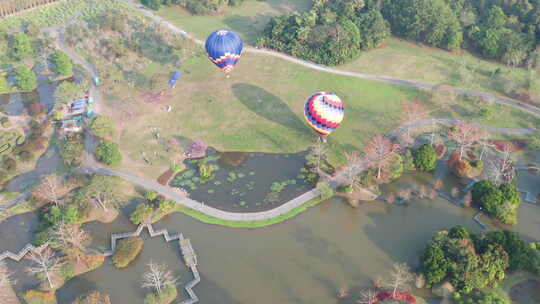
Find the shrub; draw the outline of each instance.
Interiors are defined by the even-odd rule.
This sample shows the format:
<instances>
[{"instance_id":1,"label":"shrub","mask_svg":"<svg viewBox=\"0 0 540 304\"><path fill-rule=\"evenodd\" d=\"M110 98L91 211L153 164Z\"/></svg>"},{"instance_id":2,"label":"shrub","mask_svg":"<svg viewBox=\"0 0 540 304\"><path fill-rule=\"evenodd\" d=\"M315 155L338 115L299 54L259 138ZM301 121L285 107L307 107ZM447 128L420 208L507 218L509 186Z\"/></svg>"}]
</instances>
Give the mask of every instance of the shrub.
<instances>
[{"instance_id":1,"label":"shrub","mask_svg":"<svg viewBox=\"0 0 540 304\"><path fill-rule=\"evenodd\" d=\"M320 196L321 200L325 200L329 199L334 195L334 191L333 190L326 182L318 182L316 186L316 187L320 192Z\"/></svg>"},{"instance_id":2,"label":"shrub","mask_svg":"<svg viewBox=\"0 0 540 304\"><path fill-rule=\"evenodd\" d=\"M65 164L69 166L75 167L81 164L83 155L84 147L82 140L82 136L78 135L73 135L75 136L70 136L65 138L61 140L59 146L61 155Z\"/></svg>"},{"instance_id":3,"label":"shrub","mask_svg":"<svg viewBox=\"0 0 540 304\"><path fill-rule=\"evenodd\" d=\"M473 202L482 207L488 213L494 216L502 222L509 224L515 224L517 221L517 211L522 201L516 186L512 184L502 184L498 186L488 180L484 180L475 184L472 189L472 198Z\"/></svg>"},{"instance_id":4,"label":"shrub","mask_svg":"<svg viewBox=\"0 0 540 304\"><path fill-rule=\"evenodd\" d=\"M8 93L10 90L11 89L5 77L4 76L0 76L0 94Z\"/></svg>"},{"instance_id":5,"label":"shrub","mask_svg":"<svg viewBox=\"0 0 540 304\"><path fill-rule=\"evenodd\" d=\"M100 115L95 118L92 121L90 125L91 132L96 136L101 137L105 137L112 136L114 133L114 124L112 119L108 116L102 115Z\"/></svg>"},{"instance_id":6,"label":"shrub","mask_svg":"<svg viewBox=\"0 0 540 304\"><path fill-rule=\"evenodd\" d=\"M33 71L24 66L23 66L16 68L14 72L14 76L16 85L20 90L28 91L32 91L36 88L38 84L36 76Z\"/></svg>"},{"instance_id":7,"label":"shrub","mask_svg":"<svg viewBox=\"0 0 540 304\"><path fill-rule=\"evenodd\" d=\"M140 237L131 237L129 238L121 239L117 245L116 250L112 258L113 264L118 268L123 268L128 266L138 255L142 250L144 242Z\"/></svg>"},{"instance_id":8,"label":"shrub","mask_svg":"<svg viewBox=\"0 0 540 304\"><path fill-rule=\"evenodd\" d=\"M177 287L173 286L166 286L159 295L154 293L149 293L145 296L144 303L147 304L167 304L171 303L175 300L178 295Z\"/></svg>"},{"instance_id":9,"label":"shrub","mask_svg":"<svg viewBox=\"0 0 540 304\"><path fill-rule=\"evenodd\" d=\"M437 153L434 147L428 144L424 144L416 150L414 157L414 161L416 168L422 171L430 171L436 168L437 160Z\"/></svg>"},{"instance_id":10,"label":"shrub","mask_svg":"<svg viewBox=\"0 0 540 304\"><path fill-rule=\"evenodd\" d=\"M95 153L97 160L107 165L112 166L116 165L121 162L122 157L119 151L118 144L105 140L101 140L98 146L95 151Z\"/></svg>"},{"instance_id":11,"label":"shrub","mask_svg":"<svg viewBox=\"0 0 540 304\"><path fill-rule=\"evenodd\" d=\"M476 290L468 294L464 294L456 293L455 292L453 302L455 304L467 304L471 303L480 304L510 304L511 302L509 299L493 291Z\"/></svg>"},{"instance_id":12,"label":"shrub","mask_svg":"<svg viewBox=\"0 0 540 304\"><path fill-rule=\"evenodd\" d=\"M168 213L173 210L176 204L176 202L174 201L164 201L159 204L159 208L160 212L164 213Z\"/></svg>"},{"instance_id":13,"label":"shrub","mask_svg":"<svg viewBox=\"0 0 540 304\"><path fill-rule=\"evenodd\" d=\"M31 55L33 51L31 41L29 36L24 33L21 32L13 36L11 46L12 56L17 59L22 59L27 56Z\"/></svg>"},{"instance_id":14,"label":"shrub","mask_svg":"<svg viewBox=\"0 0 540 304\"><path fill-rule=\"evenodd\" d=\"M130 221L136 225L137 225L141 223L152 216L154 210L153 210L152 206L151 206L147 204L139 204L130 216Z\"/></svg>"},{"instance_id":15,"label":"shrub","mask_svg":"<svg viewBox=\"0 0 540 304\"><path fill-rule=\"evenodd\" d=\"M35 289L31 289L31 290L26 291L23 296L25 301L29 304L57 304L56 300L55 293L51 291L46 292Z\"/></svg>"}]
</instances>

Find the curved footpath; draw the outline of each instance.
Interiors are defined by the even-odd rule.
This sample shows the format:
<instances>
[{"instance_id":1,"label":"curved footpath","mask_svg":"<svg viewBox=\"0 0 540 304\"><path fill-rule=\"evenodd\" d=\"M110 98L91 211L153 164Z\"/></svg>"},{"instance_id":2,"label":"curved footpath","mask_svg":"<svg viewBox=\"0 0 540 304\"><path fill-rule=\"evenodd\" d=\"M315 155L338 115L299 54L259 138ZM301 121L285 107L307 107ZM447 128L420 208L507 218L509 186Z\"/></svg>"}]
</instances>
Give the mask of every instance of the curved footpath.
<instances>
[{"instance_id":1,"label":"curved footpath","mask_svg":"<svg viewBox=\"0 0 540 304\"><path fill-rule=\"evenodd\" d=\"M244 51L252 53L270 56L277 57L296 64L312 69L333 74L371 80L383 82L397 85L413 87L423 89L430 89L436 86L429 84L413 81L384 76L360 73L336 69L320 65L271 50L265 49L260 49L248 46L243 49ZM540 117L540 109L533 106L515 101L509 98L502 97L480 92L456 88L456 92L463 95L478 97L488 98L498 103L516 108ZM200 45L204 45L203 41L196 38L180 28L146 8L141 4L137 4L130 0L123 0L129 5L136 9L156 22L167 26L174 32L183 36L191 40Z\"/></svg>"},{"instance_id":2,"label":"curved footpath","mask_svg":"<svg viewBox=\"0 0 540 304\"><path fill-rule=\"evenodd\" d=\"M224 220L245 222L271 219L288 212L321 195L319 189L313 189L286 203L274 209L262 212L248 213L235 213L223 211L193 200L175 191L171 188L161 185L151 180L128 173L106 168L96 163L92 155L94 145L92 136L85 136L85 164L78 170L82 172L116 176L148 189L155 191L167 198L179 202L185 206L210 216ZM387 82L394 84L411 86L419 88L430 89L432 85L382 76L371 75L337 70L305 61L277 52L246 47L246 51L250 52L273 56L314 69L341 75ZM83 67L94 77L98 77L98 73L92 65L65 44L62 32L63 26L46 29L56 34L58 47L71 57L73 61ZM186 32L138 4L134 4L131 0L123 0L129 5L137 9L155 21L166 25L173 31L194 41L198 44L204 44L204 42L193 37ZM540 115L540 110L532 107L519 104L511 100L487 94L462 90L457 90L462 94L467 94L475 96L487 96L500 103L519 108L535 115ZM458 119L427 119L400 127L389 135L396 136L408 129L432 123L458 123ZM511 134L528 134L536 131L536 129L517 129L499 128L484 126L492 132ZM334 189L345 182L345 171L328 180L330 186ZM91 91L97 103L101 100L101 92L92 84ZM368 167L365 163L353 164L355 172L360 173ZM6 206L11 207L23 200L22 198L27 192Z\"/></svg>"}]
</instances>

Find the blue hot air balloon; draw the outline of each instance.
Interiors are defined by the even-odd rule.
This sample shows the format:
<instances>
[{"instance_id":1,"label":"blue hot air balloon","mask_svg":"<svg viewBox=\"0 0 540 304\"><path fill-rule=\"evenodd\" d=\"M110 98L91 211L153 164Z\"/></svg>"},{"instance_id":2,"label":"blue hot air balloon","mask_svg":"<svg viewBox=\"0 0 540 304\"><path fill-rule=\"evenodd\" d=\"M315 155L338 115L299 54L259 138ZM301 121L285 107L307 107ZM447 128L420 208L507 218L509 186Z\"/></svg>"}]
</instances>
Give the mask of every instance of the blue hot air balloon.
<instances>
[{"instance_id":1,"label":"blue hot air balloon","mask_svg":"<svg viewBox=\"0 0 540 304\"><path fill-rule=\"evenodd\" d=\"M223 71L226 73L230 72L238 62L243 48L243 40L235 33L228 30L219 30L212 33L208 38L205 44L206 51L211 61Z\"/></svg>"}]
</instances>

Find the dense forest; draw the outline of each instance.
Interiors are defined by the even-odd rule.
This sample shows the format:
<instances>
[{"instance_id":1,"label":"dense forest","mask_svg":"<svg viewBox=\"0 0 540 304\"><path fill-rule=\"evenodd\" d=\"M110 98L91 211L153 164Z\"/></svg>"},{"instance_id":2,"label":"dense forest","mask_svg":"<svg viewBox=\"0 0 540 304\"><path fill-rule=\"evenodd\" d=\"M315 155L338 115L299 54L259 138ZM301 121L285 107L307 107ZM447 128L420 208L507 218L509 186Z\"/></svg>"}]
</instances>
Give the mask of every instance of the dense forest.
<instances>
[{"instance_id":1,"label":"dense forest","mask_svg":"<svg viewBox=\"0 0 540 304\"><path fill-rule=\"evenodd\" d=\"M524 64L534 50L540 37L540 1L528 0L334 0L315 0L312 10L305 13L274 17L268 25L262 37L258 40L259 46L268 47L323 64L340 64L356 56L360 51L378 46L390 33L400 37L452 51L464 48L474 51L487 58L496 59L513 66Z\"/></svg>"},{"instance_id":2,"label":"dense forest","mask_svg":"<svg viewBox=\"0 0 540 304\"><path fill-rule=\"evenodd\" d=\"M194 14L201 15L213 13L218 11L221 7L226 6L236 6L242 4L245 0L140 0L143 4L155 10L159 9L161 5L179 5L185 8L189 11Z\"/></svg>"},{"instance_id":3,"label":"dense forest","mask_svg":"<svg viewBox=\"0 0 540 304\"><path fill-rule=\"evenodd\" d=\"M520 238L517 233L509 231L492 231L480 234L471 234L463 227L457 226L447 231L440 231L429 241L421 258L423 272L428 286L448 280L458 292L468 293L477 288L494 287L505 278L505 272L522 270L540 274L540 252L536 243L528 244Z\"/></svg>"}]
</instances>

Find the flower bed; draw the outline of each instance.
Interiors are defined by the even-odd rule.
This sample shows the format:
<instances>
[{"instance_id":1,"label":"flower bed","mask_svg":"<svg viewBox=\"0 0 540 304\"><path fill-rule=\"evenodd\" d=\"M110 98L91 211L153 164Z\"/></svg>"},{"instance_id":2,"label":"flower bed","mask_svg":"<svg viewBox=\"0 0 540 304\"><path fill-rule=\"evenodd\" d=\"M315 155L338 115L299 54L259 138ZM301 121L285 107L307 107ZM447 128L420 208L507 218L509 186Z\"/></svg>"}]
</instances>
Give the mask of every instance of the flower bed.
<instances>
[{"instance_id":1,"label":"flower bed","mask_svg":"<svg viewBox=\"0 0 540 304\"><path fill-rule=\"evenodd\" d=\"M392 293L393 292L387 291L382 291L384 292L380 292L376 295L377 301L376 303L384 301L388 299L394 299L408 302L409 303L416 303L416 299L411 294L404 292L397 291L395 298Z\"/></svg>"}]
</instances>

